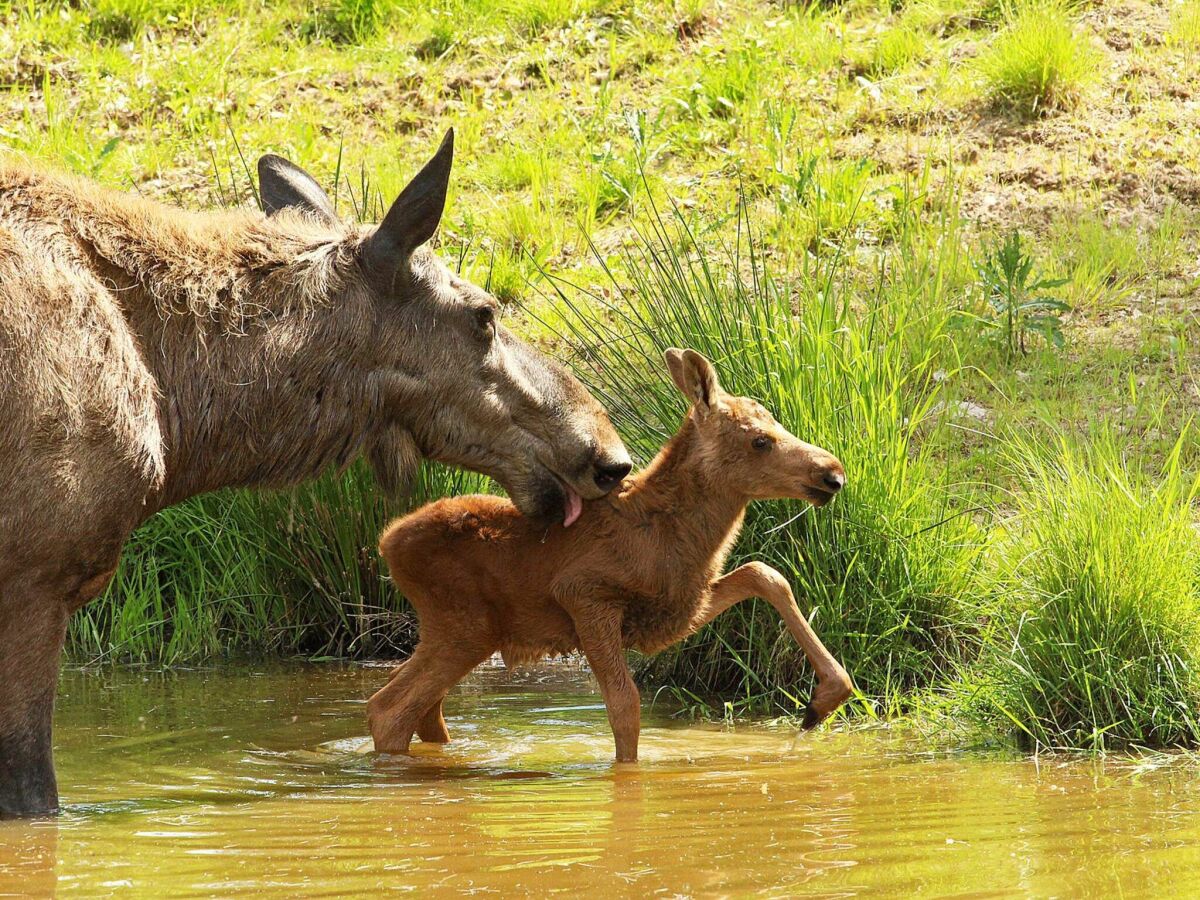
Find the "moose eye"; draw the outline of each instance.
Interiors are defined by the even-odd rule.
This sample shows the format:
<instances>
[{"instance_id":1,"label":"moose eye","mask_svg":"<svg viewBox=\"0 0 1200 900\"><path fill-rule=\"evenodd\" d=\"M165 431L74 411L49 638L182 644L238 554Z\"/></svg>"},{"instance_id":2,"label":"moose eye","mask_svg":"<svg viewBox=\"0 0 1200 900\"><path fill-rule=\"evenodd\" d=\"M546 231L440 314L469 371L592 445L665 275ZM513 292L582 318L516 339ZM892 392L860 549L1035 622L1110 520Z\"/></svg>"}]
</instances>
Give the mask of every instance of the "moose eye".
<instances>
[{"instance_id":1,"label":"moose eye","mask_svg":"<svg viewBox=\"0 0 1200 900\"><path fill-rule=\"evenodd\" d=\"M764 435L757 435L752 441L752 446L755 450L760 452L768 450L774 443L772 439Z\"/></svg>"},{"instance_id":2,"label":"moose eye","mask_svg":"<svg viewBox=\"0 0 1200 900\"><path fill-rule=\"evenodd\" d=\"M495 331L495 317L494 310L490 307L485 306L477 309L475 313L476 322L478 326L482 331L489 332L489 337L493 335Z\"/></svg>"}]
</instances>

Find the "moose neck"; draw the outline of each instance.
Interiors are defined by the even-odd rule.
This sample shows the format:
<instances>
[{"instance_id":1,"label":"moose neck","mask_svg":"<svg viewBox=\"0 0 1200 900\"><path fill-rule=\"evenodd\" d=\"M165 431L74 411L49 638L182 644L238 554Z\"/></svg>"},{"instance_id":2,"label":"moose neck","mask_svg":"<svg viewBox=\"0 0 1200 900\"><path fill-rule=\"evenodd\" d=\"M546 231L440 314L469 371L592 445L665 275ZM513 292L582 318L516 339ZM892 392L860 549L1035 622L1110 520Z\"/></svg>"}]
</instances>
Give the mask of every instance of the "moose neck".
<instances>
[{"instance_id":1,"label":"moose neck","mask_svg":"<svg viewBox=\"0 0 1200 900\"><path fill-rule=\"evenodd\" d=\"M740 530L749 499L743 492L733 489L719 472L711 469L694 420L690 414L680 429L636 480L627 497L637 511L655 521L658 529L672 532L678 553L695 557L692 562L699 564L714 562L720 567Z\"/></svg>"},{"instance_id":2,"label":"moose neck","mask_svg":"<svg viewBox=\"0 0 1200 900\"><path fill-rule=\"evenodd\" d=\"M152 506L162 507L199 493L230 486L286 486L312 477L331 466L345 465L357 454L378 416L370 369L372 316L364 294L348 283L348 236L294 215L272 219L240 214L180 215L183 226L138 229L129 221L114 229L96 227L89 243L95 264L120 291L126 317L159 390L159 423L165 446L166 479ZM115 232L123 237L119 246L108 237Z\"/></svg>"}]
</instances>

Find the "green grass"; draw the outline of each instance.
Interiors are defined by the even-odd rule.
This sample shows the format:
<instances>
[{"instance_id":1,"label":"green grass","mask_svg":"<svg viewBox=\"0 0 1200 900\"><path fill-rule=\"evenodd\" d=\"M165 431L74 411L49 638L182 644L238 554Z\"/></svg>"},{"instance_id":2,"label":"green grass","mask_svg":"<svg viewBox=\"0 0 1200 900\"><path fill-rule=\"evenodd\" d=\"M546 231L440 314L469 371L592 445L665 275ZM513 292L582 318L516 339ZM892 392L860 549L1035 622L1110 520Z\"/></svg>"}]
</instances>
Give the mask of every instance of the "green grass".
<instances>
[{"instance_id":1,"label":"green grass","mask_svg":"<svg viewBox=\"0 0 1200 900\"><path fill-rule=\"evenodd\" d=\"M384 13L384 0L324 0L300 26L299 35L307 39L324 39L337 44L357 44L371 38L380 27Z\"/></svg>"},{"instance_id":2,"label":"green grass","mask_svg":"<svg viewBox=\"0 0 1200 900\"><path fill-rule=\"evenodd\" d=\"M1072 305L1096 308L1110 308L1120 305L1148 269L1143 231L1136 227L1108 223L1097 217L1086 214L1082 216L1065 217L1056 222L1052 234L1052 252L1071 281L1065 292Z\"/></svg>"},{"instance_id":3,"label":"green grass","mask_svg":"<svg viewBox=\"0 0 1200 900\"><path fill-rule=\"evenodd\" d=\"M996 731L1010 731L1027 746L1046 749L1083 748L1096 750L1191 745L1200 740L1200 542L1191 508L1198 482L1181 467L1179 455L1190 434L1181 435L1161 472L1150 476L1130 462L1128 446L1100 422L1096 439L1081 446L1063 438L1049 443L1013 438L1006 453L1024 490L1013 495L1014 517L1000 530L995 547L997 623L981 663L983 687L967 705Z\"/></svg>"},{"instance_id":4,"label":"green grass","mask_svg":"<svg viewBox=\"0 0 1200 900\"><path fill-rule=\"evenodd\" d=\"M874 78L883 78L891 75L908 66L921 61L928 55L929 39L922 29L904 25L898 25L885 30L871 48L864 67L868 75Z\"/></svg>"},{"instance_id":5,"label":"green grass","mask_svg":"<svg viewBox=\"0 0 1200 900\"><path fill-rule=\"evenodd\" d=\"M1168 34L1170 42L1174 45L1194 51L1200 48L1200 2L1196 0L1186 0L1173 6L1171 19Z\"/></svg>"},{"instance_id":6,"label":"green grass","mask_svg":"<svg viewBox=\"0 0 1200 900\"><path fill-rule=\"evenodd\" d=\"M836 452L850 472L849 486L830 509L817 511L798 502L753 506L732 563L760 558L786 573L811 621L833 653L849 661L866 707L894 711L908 689L929 683L969 650L975 626L973 566L982 537L924 437L944 426L934 369L950 349L945 338L950 306L934 285L942 282L946 234L904 233L905 249L874 286L866 309L857 309L846 257L835 253L790 273L775 273L764 258L743 207L741 241L725 249L700 243L682 215L656 221L621 267L630 277L611 275L615 301L580 304L563 291L565 329L581 360L580 368L641 460L653 455L682 418L681 399L662 372L662 351L670 346L692 347L714 360L727 391L762 399L796 435ZM772 609L764 603L739 606L682 647L646 662L643 676L694 695L715 694L736 699L740 710L796 713L808 696L810 673Z\"/></svg>"},{"instance_id":7,"label":"green grass","mask_svg":"<svg viewBox=\"0 0 1200 900\"><path fill-rule=\"evenodd\" d=\"M1078 102L1083 91L1098 78L1099 59L1085 35L1079 33L1066 4L1060 0L1020 0L1008 11L1006 27L994 39L980 61L980 69L993 99L1029 114L1071 107Z\"/></svg>"},{"instance_id":8,"label":"green grass","mask_svg":"<svg viewBox=\"0 0 1200 900\"><path fill-rule=\"evenodd\" d=\"M132 537L110 589L72 619L68 641L70 656L78 662L182 663L239 653L363 656L406 652L415 638L415 623L385 579L377 549L377 538L388 521L405 509L389 509L366 466L359 464L343 475L333 473L294 491L278 493L225 492L197 498L156 515ZM452 493L484 490L484 479L428 465L417 479L409 502L413 505Z\"/></svg>"}]
</instances>

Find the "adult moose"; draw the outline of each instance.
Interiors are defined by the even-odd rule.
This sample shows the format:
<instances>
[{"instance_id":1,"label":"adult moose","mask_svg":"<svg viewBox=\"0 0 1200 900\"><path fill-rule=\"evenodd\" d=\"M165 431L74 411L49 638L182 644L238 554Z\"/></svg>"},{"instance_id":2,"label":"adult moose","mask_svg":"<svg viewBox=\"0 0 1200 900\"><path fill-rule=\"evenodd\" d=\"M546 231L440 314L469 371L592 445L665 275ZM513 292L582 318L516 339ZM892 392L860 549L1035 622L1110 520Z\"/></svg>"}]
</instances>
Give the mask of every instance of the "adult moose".
<instances>
[{"instance_id":1,"label":"adult moose","mask_svg":"<svg viewBox=\"0 0 1200 900\"><path fill-rule=\"evenodd\" d=\"M423 456L486 473L502 483L522 511L533 517L571 519L584 498L596 498L621 482L631 462L601 407L571 375L515 338L496 321L496 301L446 268L426 247L442 216L453 155L453 133L399 196L378 228L343 224L313 178L275 155L259 160L261 195L266 212L189 213L73 179L0 162L0 818L52 813L58 805L51 744L52 712L60 655L69 615L106 588L129 532L157 511L193 495L227 486L284 486L366 454L386 489L399 490Z\"/></svg>"}]
</instances>

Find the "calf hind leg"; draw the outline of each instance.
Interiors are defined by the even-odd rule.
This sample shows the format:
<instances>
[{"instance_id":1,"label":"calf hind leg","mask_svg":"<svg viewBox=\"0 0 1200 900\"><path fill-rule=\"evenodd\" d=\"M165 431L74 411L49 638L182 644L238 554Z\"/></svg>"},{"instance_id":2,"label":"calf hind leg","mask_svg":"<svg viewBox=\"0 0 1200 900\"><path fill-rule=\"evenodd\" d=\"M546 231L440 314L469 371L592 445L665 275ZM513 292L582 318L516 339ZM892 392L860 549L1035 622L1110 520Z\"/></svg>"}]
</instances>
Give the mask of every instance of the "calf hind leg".
<instances>
[{"instance_id":1,"label":"calf hind leg","mask_svg":"<svg viewBox=\"0 0 1200 900\"><path fill-rule=\"evenodd\" d=\"M368 700L369 723L376 751L390 753L407 753L414 733L421 731L422 740L445 742L448 738L441 712L441 700L452 687L491 653L478 650L444 645L426 640L421 642L412 656L397 672L390 682Z\"/></svg>"},{"instance_id":2,"label":"calf hind leg","mask_svg":"<svg viewBox=\"0 0 1200 900\"><path fill-rule=\"evenodd\" d=\"M427 711L420 721L417 728L417 735L421 741L429 743L448 743L450 738L444 718L441 697Z\"/></svg>"},{"instance_id":3,"label":"calf hind leg","mask_svg":"<svg viewBox=\"0 0 1200 900\"><path fill-rule=\"evenodd\" d=\"M417 729L417 735L423 742L438 743L449 743L450 737L443 717L442 702L440 698L430 709L421 720ZM389 681L393 680L401 671L406 663L401 663L391 669L388 677Z\"/></svg>"}]
</instances>

